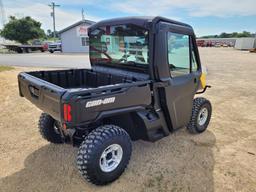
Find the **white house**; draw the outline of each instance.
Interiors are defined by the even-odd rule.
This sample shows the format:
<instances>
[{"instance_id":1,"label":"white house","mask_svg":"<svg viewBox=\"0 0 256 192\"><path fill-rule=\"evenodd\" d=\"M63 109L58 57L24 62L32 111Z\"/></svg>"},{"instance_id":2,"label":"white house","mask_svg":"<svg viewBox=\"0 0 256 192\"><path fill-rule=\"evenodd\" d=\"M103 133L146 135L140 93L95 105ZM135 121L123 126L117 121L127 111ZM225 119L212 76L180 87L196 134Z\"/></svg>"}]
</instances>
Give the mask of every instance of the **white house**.
<instances>
[{"instance_id":1,"label":"white house","mask_svg":"<svg viewBox=\"0 0 256 192\"><path fill-rule=\"evenodd\" d=\"M82 20L60 31L59 32L62 44L62 51L65 53L78 53L89 52L89 40L87 30L89 26L95 23L95 22L87 20Z\"/></svg>"}]
</instances>

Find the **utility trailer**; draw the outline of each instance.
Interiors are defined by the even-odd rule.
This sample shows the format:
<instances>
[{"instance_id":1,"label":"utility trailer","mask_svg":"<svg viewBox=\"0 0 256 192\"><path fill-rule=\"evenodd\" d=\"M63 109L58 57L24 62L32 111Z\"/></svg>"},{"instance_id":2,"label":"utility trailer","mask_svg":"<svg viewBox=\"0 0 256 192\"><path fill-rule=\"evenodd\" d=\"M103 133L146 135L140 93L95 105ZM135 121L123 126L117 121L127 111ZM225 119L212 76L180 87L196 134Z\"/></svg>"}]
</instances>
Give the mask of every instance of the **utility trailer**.
<instances>
[{"instance_id":1,"label":"utility trailer","mask_svg":"<svg viewBox=\"0 0 256 192\"><path fill-rule=\"evenodd\" d=\"M75 69L44 71L22 72L18 75L18 79L20 96L25 97L43 111L39 121L39 130L42 136L50 142L58 144L63 143L69 143L79 147L77 158L77 166L79 171L86 180L97 185L104 185L117 179L123 172L127 166L131 156L132 149L131 140L141 139L154 142L185 126L190 133L201 133L205 131L210 121L212 109L210 101L202 97L195 97L196 94L202 94L209 87L206 83L200 60L193 28L189 25L162 17L128 17L101 21L89 27L91 69Z\"/></svg>"},{"instance_id":2,"label":"utility trailer","mask_svg":"<svg viewBox=\"0 0 256 192\"><path fill-rule=\"evenodd\" d=\"M13 51L19 53L29 53L33 51L39 51L43 52L47 50L47 48L43 45L22 45L8 44L4 44L2 45L8 49L8 50Z\"/></svg>"}]
</instances>

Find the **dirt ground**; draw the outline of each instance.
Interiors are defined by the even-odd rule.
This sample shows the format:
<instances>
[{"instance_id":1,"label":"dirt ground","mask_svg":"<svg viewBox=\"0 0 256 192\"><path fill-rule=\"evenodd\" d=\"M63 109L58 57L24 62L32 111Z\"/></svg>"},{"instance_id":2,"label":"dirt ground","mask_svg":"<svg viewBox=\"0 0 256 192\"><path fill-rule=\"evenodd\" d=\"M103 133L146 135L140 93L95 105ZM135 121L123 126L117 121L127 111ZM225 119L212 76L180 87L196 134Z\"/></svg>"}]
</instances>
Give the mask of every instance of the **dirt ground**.
<instances>
[{"instance_id":1,"label":"dirt ground","mask_svg":"<svg viewBox=\"0 0 256 192\"><path fill-rule=\"evenodd\" d=\"M84 181L80 176L75 165L76 148L68 145L57 145L49 144L40 137L37 127L37 122L41 112L28 101L18 96L17 79L17 73L23 70L28 70L28 68L18 68L10 71L0 72L0 132L0 192L32 192L47 191L52 192L111 191L115 192L156 191L190 191L199 192L204 191L208 192L217 191L256 191L256 69L256 54L225 48L200 48L202 62L208 67L208 84L212 85L212 89L208 90L205 96L212 101L213 109L212 119L208 129L205 133L198 135L191 135L184 128L165 138L154 143L139 141L133 143L133 154L127 170L115 183L102 187L96 187Z\"/></svg>"}]
</instances>

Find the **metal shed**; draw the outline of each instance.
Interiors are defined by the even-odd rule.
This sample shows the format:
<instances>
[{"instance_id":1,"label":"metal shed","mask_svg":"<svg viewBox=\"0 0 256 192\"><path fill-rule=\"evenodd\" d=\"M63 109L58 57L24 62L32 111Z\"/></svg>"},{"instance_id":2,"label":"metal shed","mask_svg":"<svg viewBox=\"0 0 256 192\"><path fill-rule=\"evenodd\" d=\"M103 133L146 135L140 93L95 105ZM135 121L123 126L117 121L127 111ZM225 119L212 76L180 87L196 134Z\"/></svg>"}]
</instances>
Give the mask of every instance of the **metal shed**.
<instances>
[{"instance_id":1,"label":"metal shed","mask_svg":"<svg viewBox=\"0 0 256 192\"><path fill-rule=\"evenodd\" d=\"M243 50L247 50L251 49L256 48L256 38L239 38L236 40L235 49Z\"/></svg>"},{"instance_id":2,"label":"metal shed","mask_svg":"<svg viewBox=\"0 0 256 192\"><path fill-rule=\"evenodd\" d=\"M94 21L86 20L82 20L60 31L59 32L61 38L62 46L62 52L67 53L80 53L89 52L89 40L87 32L88 27L95 23Z\"/></svg>"}]
</instances>

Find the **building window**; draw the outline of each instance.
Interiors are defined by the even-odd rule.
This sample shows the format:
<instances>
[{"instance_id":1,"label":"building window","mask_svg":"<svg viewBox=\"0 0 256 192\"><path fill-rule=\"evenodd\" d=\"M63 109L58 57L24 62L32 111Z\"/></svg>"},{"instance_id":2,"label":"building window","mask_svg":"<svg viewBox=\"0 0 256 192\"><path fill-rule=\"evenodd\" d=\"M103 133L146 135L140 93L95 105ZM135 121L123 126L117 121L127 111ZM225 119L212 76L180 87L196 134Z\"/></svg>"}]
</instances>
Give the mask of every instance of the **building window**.
<instances>
[{"instance_id":1,"label":"building window","mask_svg":"<svg viewBox=\"0 0 256 192\"><path fill-rule=\"evenodd\" d=\"M86 38L85 37L81 37L81 40L82 46L86 46Z\"/></svg>"},{"instance_id":2,"label":"building window","mask_svg":"<svg viewBox=\"0 0 256 192\"><path fill-rule=\"evenodd\" d=\"M180 34L168 32L168 59L171 75L173 77L184 75L190 73L190 49L189 36L187 35Z\"/></svg>"},{"instance_id":3,"label":"building window","mask_svg":"<svg viewBox=\"0 0 256 192\"><path fill-rule=\"evenodd\" d=\"M192 67L191 65L192 69L191 71L194 72L198 70L198 64L196 60L195 52L193 46L194 45L190 45L192 46L192 55L191 53L192 59L191 57Z\"/></svg>"},{"instance_id":4,"label":"building window","mask_svg":"<svg viewBox=\"0 0 256 192\"><path fill-rule=\"evenodd\" d=\"M89 37L86 37L86 46L89 46Z\"/></svg>"},{"instance_id":5,"label":"building window","mask_svg":"<svg viewBox=\"0 0 256 192\"><path fill-rule=\"evenodd\" d=\"M82 46L89 46L89 37L81 37L81 42Z\"/></svg>"}]
</instances>

